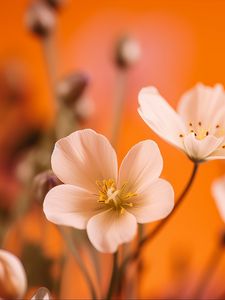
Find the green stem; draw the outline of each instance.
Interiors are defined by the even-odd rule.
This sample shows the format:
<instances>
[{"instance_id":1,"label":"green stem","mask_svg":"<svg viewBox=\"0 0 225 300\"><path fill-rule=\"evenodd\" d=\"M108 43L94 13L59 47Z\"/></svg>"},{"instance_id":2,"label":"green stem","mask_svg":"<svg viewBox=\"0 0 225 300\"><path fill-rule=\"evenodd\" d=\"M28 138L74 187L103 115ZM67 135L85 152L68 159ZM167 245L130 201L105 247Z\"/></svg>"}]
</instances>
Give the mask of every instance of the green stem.
<instances>
[{"instance_id":1,"label":"green stem","mask_svg":"<svg viewBox=\"0 0 225 300\"><path fill-rule=\"evenodd\" d=\"M194 162L194 166L190 177L184 189L181 194L178 198L175 204L174 208L167 218L163 219L150 233L140 240L137 247L135 251L126 257L121 266L119 274L120 278L119 283L123 277L125 273L126 268L129 263L138 259L144 246L145 245L150 241L152 241L154 237L158 236L157 235L164 227L172 217L178 209L183 201L183 200L190 189L193 183L197 173L198 168L198 164Z\"/></svg>"},{"instance_id":2,"label":"green stem","mask_svg":"<svg viewBox=\"0 0 225 300\"><path fill-rule=\"evenodd\" d=\"M107 300L111 300L113 293L116 290L117 286L117 282L118 266L118 250L117 252L113 254L113 266L111 278L110 283L107 294L106 299Z\"/></svg>"},{"instance_id":3,"label":"green stem","mask_svg":"<svg viewBox=\"0 0 225 300\"><path fill-rule=\"evenodd\" d=\"M67 233L62 227L59 227L59 229L68 247L75 258L84 277L88 285L93 300L98 298L97 297L97 296L94 285L91 278L81 257L79 252L75 246L72 237L71 239L71 234Z\"/></svg>"}]
</instances>

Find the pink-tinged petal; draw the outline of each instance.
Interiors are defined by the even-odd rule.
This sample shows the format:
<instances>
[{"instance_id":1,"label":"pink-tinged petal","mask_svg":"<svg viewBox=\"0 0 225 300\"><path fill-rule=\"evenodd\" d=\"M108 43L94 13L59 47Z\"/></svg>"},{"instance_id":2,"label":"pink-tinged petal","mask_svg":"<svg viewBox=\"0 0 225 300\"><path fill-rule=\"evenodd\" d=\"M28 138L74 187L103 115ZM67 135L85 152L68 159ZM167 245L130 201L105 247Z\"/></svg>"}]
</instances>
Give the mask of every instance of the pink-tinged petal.
<instances>
[{"instance_id":1,"label":"pink-tinged petal","mask_svg":"<svg viewBox=\"0 0 225 300\"><path fill-rule=\"evenodd\" d=\"M88 236L91 242L98 251L105 253L111 253L115 252L120 244L128 242L132 240L136 234L137 226L136 218L131 214L126 211L125 210L122 214L112 209L105 211L94 216L89 220L87 226L87 230Z\"/></svg>"},{"instance_id":2,"label":"pink-tinged petal","mask_svg":"<svg viewBox=\"0 0 225 300\"><path fill-rule=\"evenodd\" d=\"M103 205L97 202L98 198L97 196L86 190L76 186L64 184L55 187L49 191L45 198L43 206L45 214L48 220L56 224L69 226L80 229L85 229L88 221L92 216L100 211Z\"/></svg>"},{"instance_id":3,"label":"pink-tinged petal","mask_svg":"<svg viewBox=\"0 0 225 300\"><path fill-rule=\"evenodd\" d=\"M51 162L53 171L61 181L68 184L73 184L85 188L89 190L96 191L96 180L111 179L117 179L117 160L116 153L107 139L102 135L90 129L86 129L84 130L79 130L60 140L56 144L52 156Z\"/></svg>"},{"instance_id":4,"label":"pink-tinged petal","mask_svg":"<svg viewBox=\"0 0 225 300\"><path fill-rule=\"evenodd\" d=\"M157 178L160 176L163 166L163 162L161 154L159 149L157 145L154 141L149 140L145 140L137 144L131 148L123 160L120 167L119 176L119 185L118 183L119 189L126 182L126 188L129 192L133 192L137 193L142 192L145 188L147 186Z\"/></svg>"},{"instance_id":5,"label":"pink-tinged petal","mask_svg":"<svg viewBox=\"0 0 225 300\"><path fill-rule=\"evenodd\" d=\"M174 206L174 192L172 187L170 183L163 179L159 179L154 182L146 189L144 193L136 196L133 202L134 206L128 209L129 212L133 214L136 218L138 223L146 223L156 221L161 219L167 217L172 210Z\"/></svg>"},{"instance_id":6,"label":"pink-tinged petal","mask_svg":"<svg viewBox=\"0 0 225 300\"><path fill-rule=\"evenodd\" d=\"M0 250L0 298L3 299L19 299L23 298L27 288L27 280L24 268L22 264L18 258L16 256L9 252L4 250Z\"/></svg>"},{"instance_id":7,"label":"pink-tinged petal","mask_svg":"<svg viewBox=\"0 0 225 300\"><path fill-rule=\"evenodd\" d=\"M179 101L178 111L181 116L187 124L191 122L194 126L201 122L203 127L209 130L208 126L216 126L218 121L220 120L220 116L216 114L223 109L224 111L225 105L225 94L224 90L222 86L218 84L213 87L206 86L202 84L197 84L194 88L185 93L181 98L180 103Z\"/></svg>"},{"instance_id":8,"label":"pink-tinged petal","mask_svg":"<svg viewBox=\"0 0 225 300\"><path fill-rule=\"evenodd\" d=\"M138 111L142 118L151 129L161 137L170 143L178 147L179 148L183 149L183 145L180 137L181 133L183 136L186 131L184 124L180 117L158 92L156 88L152 87L148 87L142 89L139 94L139 107Z\"/></svg>"},{"instance_id":9,"label":"pink-tinged petal","mask_svg":"<svg viewBox=\"0 0 225 300\"><path fill-rule=\"evenodd\" d=\"M208 156L206 160L216 160L225 159L225 149L221 147L220 148L211 153L210 156Z\"/></svg>"},{"instance_id":10,"label":"pink-tinged petal","mask_svg":"<svg viewBox=\"0 0 225 300\"><path fill-rule=\"evenodd\" d=\"M214 182L212 185L212 193L214 198L220 215L224 222L225 222L225 176L223 176L223 177L215 181Z\"/></svg>"},{"instance_id":11,"label":"pink-tinged petal","mask_svg":"<svg viewBox=\"0 0 225 300\"><path fill-rule=\"evenodd\" d=\"M184 145L185 151L190 158L191 159L195 161L201 161L208 160L211 153L213 153L221 144L223 140L223 138L217 138L211 135L206 136L204 139L200 140L196 139L195 134L191 133L184 137L183 142L184 140Z\"/></svg>"}]
</instances>

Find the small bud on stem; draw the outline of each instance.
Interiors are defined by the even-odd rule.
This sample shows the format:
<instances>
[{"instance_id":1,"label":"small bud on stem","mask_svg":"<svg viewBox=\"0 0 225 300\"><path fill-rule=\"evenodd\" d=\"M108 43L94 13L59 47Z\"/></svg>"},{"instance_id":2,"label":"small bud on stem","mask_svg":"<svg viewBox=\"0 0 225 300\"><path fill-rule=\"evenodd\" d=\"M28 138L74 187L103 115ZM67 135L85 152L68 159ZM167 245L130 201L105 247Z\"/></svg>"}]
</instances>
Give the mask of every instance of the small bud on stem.
<instances>
[{"instance_id":1,"label":"small bud on stem","mask_svg":"<svg viewBox=\"0 0 225 300\"><path fill-rule=\"evenodd\" d=\"M53 30L55 27L56 22L56 18L54 10L45 3L43 2L34 2L28 9L26 17L26 24L30 31L40 37L45 37L49 35Z\"/></svg>"},{"instance_id":2,"label":"small bud on stem","mask_svg":"<svg viewBox=\"0 0 225 300\"><path fill-rule=\"evenodd\" d=\"M69 106L74 105L75 102L81 97L85 90L88 84L88 77L85 75L81 73L75 73L69 75L59 82L57 89L57 94L59 98L62 101Z\"/></svg>"},{"instance_id":3,"label":"small bud on stem","mask_svg":"<svg viewBox=\"0 0 225 300\"><path fill-rule=\"evenodd\" d=\"M118 43L116 49L115 57L115 61L118 67L124 69L128 68L132 66L139 60L141 55L141 51L139 43L135 40L131 38L127 37L123 37Z\"/></svg>"}]
</instances>

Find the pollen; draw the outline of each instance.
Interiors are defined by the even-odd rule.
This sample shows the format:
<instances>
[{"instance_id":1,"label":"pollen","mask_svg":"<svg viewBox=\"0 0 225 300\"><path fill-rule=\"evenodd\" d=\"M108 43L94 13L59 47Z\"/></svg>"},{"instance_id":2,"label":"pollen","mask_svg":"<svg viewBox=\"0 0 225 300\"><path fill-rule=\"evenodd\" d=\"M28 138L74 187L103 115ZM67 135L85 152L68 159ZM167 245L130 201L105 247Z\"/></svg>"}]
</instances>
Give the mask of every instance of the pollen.
<instances>
[{"instance_id":1,"label":"pollen","mask_svg":"<svg viewBox=\"0 0 225 300\"><path fill-rule=\"evenodd\" d=\"M137 193L132 192L127 190L127 182L123 184L121 188L117 189L116 185L115 180L111 179L105 179L103 180L98 180L97 179L96 184L98 188L98 198L97 202L105 205L119 212L121 215L124 214L125 210L134 206L133 198L137 196Z\"/></svg>"}]
</instances>

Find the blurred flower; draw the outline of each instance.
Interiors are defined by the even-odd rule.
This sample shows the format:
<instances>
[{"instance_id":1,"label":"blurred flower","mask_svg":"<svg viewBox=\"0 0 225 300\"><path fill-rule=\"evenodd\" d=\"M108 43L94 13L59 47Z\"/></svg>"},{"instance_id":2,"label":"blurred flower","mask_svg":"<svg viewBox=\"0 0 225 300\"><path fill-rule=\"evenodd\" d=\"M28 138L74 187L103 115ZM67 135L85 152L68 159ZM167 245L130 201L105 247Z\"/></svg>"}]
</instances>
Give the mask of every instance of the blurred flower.
<instances>
[{"instance_id":1,"label":"blurred flower","mask_svg":"<svg viewBox=\"0 0 225 300\"><path fill-rule=\"evenodd\" d=\"M23 267L19 259L15 256L9 252L4 250L0 250L0 298L3 299L18 299L23 297L26 291L27 285L26 275Z\"/></svg>"},{"instance_id":2,"label":"blurred flower","mask_svg":"<svg viewBox=\"0 0 225 300\"><path fill-rule=\"evenodd\" d=\"M44 211L48 219L57 224L71 226L80 229L87 229L88 236L93 245L101 252L114 252L120 244L128 242L134 237L137 227L137 223L146 223L164 218L170 213L173 208L174 202L174 195L172 187L167 181L158 178L161 173L163 165L161 154L156 143L152 141L148 140L139 143L132 147L122 162L118 175L117 157L115 152L108 140L103 136L90 129L75 132L57 142L52 155L52 167L54 172L64 184L56 187L49 191L44 202Z\"/></svg>"},{"instance_id":3,"label":"blurred flower","mask_svg":"<svg viewBox=\"0 0 225 300\"><path fill-rule=\"evenodd\" d=\"M42 287L40 288L39 288L35 295L30 299L33 300L49 300L51 299L50 294L50 293L47 288L43 287Z\"/></svg>"},{"instance_id":4,"label":"blurred flower","mask_svg":"<svg viewBox=\"0 0 225 300\"><path fill-rule=\"evenodd\" d=\"M222 177L214 181L212 185L212 194L214 198L220 215L224 222L225 222L225 176Z\"/></svg>"},{"instance_id":5,"label":"blurred flower","mask_svg":"<svg viewBox=\"0 0 225 300\"><path fill-rule=\"evenodd\" d=\"M221 159L225 159L225 94L222 85L216 85L213 87L204 86L203 84L199 84L183 95L178 106L178 114L174 111L158 92L157 88L151 87L143 88L139 94L139 107L138 111L142 118L150 128L167 141L185 152L192 161L197 162L201 162L206 160Z\"/></svg>"},{"instance_id":6,"label":"blurred flower","mask_svg":"<svg viewBox=\"0 0 225 300\"><path fill-rule=\"evenodd\" d=\"M133 65L140 59L141 53L141 49L139 44L136 40L129 37L124 37L119 41L116 49L115 58L117 65L121 68L127 68Z\"/></svg>"},{"instance_id":7,"label":"blurred flower","mask_svg":"<svg viewBox=\"0 0 225 300\"><path fill-rule=\"evenodd\" d=\"M88 78L85 74L81 73L73 73L75 74L71 74L63 79L58 83L57 90L57 94L60 100L70 106L74 104L83 94L88 84Z\"/></svg>"},{"instance_id":8,"label":"blurred flower","mask_svg":"<svg viewBox=\"0 0 225 300\"><path fill-rule=\"evenodd\" d=\"M54 174L51 170L47 170L47 171L42 172L35 176L33 183L33 190L34 196L37 201L42 204L46 195L50 189L62 183Z\"/></svg>"},{"instance_id":9,"label":"blurred flower","mask_svg":"<svg viewBox=\"0 0 225 300\"><path fill-rule=\"evenodd\" d=\"M34 2L28 9L25 22L30 31L31 31L39 36L44 37L46 36L53 31L56 21L55 14L54 10L45 3L40 1L38 2Z\"/></svg>"}]
</instances>

